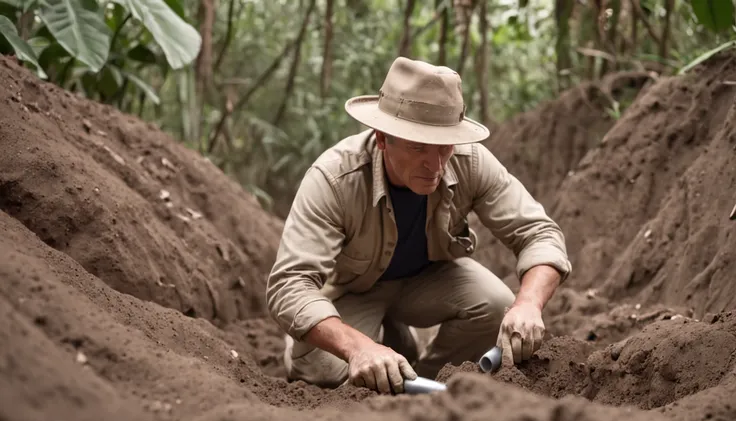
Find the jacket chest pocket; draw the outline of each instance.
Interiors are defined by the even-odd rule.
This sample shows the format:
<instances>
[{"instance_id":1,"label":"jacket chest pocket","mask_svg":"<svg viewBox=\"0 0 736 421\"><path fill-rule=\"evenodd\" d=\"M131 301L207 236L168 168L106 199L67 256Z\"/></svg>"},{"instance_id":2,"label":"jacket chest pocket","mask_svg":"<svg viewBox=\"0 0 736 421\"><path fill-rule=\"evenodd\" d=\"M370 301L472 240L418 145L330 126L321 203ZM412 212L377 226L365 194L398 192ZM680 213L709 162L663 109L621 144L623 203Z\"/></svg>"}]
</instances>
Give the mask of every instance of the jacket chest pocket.
<instances>
[{"instance_id":1,"label":"jacket chest pocket","mask_svg":"<svg viewBox=\"0 0 736 421\"><path fill-rule=\"evenodd\" d=\"M452 257L456 258L468 256L472 255L475 250L477 243L477 236L474 231L470 228L468 217L469 209L451 207L450 212L450 216L447 233L449 238L447 246L447 251Z\"/></svg>"},{"instance_id":2,"label":"jacket chest pocket","mask_svg":"<svg viewBox=\"0 0 736 421\"><path fill-rule=\"evenodd\" d=\"M335 284L344 284L352 282L361 276L367 273L371 265L372 261L370 258L360 258L352 257L344 253L341 254L336 257L335 276Z\"/></svg>"}]
</instances>

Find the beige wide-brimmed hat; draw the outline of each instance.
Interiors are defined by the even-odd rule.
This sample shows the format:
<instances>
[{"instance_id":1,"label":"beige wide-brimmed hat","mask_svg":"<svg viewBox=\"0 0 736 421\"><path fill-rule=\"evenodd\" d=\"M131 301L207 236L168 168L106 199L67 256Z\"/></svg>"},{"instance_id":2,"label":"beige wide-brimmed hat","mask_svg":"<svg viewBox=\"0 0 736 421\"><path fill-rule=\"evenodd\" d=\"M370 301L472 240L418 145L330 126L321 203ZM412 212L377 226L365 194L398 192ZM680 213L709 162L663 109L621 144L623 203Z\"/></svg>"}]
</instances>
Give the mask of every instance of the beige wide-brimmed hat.
<instances>
[{"instance_id":1,"label":"beige wide-brimmed hat","mask_svg":"<svg viewBox=\"0 0 736 421\"><path fill-rule=\"evenodd\" d=\"M481 141L489 136L489 130L483 125L465 116L466 107L462 95L461 78L458 73L445 66L437 66L421 61L398 57L391 66L378 95L365 95L352 98L345 103L345 110L355 119L369 127L403 139L429 144L450 145L470 143Z\"/></svg>"}]
</instances>

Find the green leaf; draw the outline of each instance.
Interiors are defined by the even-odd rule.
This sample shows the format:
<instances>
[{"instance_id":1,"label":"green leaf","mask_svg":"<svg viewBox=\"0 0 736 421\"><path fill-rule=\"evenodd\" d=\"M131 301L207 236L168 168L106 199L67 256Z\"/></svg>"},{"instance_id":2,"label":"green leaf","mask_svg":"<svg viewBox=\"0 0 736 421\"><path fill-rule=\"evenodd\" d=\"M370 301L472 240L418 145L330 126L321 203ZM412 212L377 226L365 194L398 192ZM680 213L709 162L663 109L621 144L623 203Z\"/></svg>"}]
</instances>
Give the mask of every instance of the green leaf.
<instances>
[{"instance_id":1,"label":"green leaf","mask_svg":"<svg viewBox=\"0 0 736 421\"><path fill-rule=\"evenodd\" d=\"M123 78L118 69L108 65L103 68L99 75L99 78L97 82L97 90L103 94L106 98L113 97L123 84Z\"/></svg>"},{"instance_id":2,"label":"green leaf","mask_svg":"<svg viewBox=\"0 0 736 421\"><path fill-rule=\"evenodd\" d=\"M26 13L37 6L39 1L35 0L19 0L22 4L23 5L22 9L23 13Z\"/></svg>"},{"instance_id":3,"label":"green leaf","mask_svg":"<svg viewBox=\"0 0 736 421\"><path fill-rule=\"evenodd\" d=\"M145 94L148 99L155 104L158 105L160 104L160 100L158 96L152 87L142 80L136 76L130 73L125 71L121 71L122 75L126 78Z\"/></svg>"},{"instance_id":4,"label":"green leaf","mask_svg":"<svg viewBox=\"0 0 736 421\"><path fill-rule=\"evenodd\" d=\"M57 42L53 42L42 51L39 56L39 62L43 68L48 69L52 66L57 64L63 59L70 56L68 52L59 44Z\"/></svg>"},{"instance_id":5,"label":"green leaf","mask_svg":"<svg viewBox=\"0 0 736 421\"><path fill-rule=\"evenodd\" d=\"M724 0L691 0L690 2L694 13L698 20L698 22L714 32L719 32L730 28L734 21L734 5L732 1Z\"/></svg>"},{"instance_id":6,"label":"green leaf","mask_svg":"<svg viewBox=\"0 0 736 421\"><path fill-rule=\"evenodd\" d=\"M34 37L27 40L27 42L33 50L37 57L52 43L46 38L42 37ZM40 59L39 62L40 64Z\"/></svg>"},{"instance_id":7,"label":"green leaf","mask_svg":"<svg viewBox=\"0 0 736 421\"><path fill-rule=\"evenodd\" d=\"M185 11L180 1L176 0L164 0L167 5L179 16L183 19L186 19L186 16Z\"/></svg>"},{"instance_id":8,"label":"green leaf","mask_svg":"<svg viewBox=\"0 0 736 421\"><path fill-rule=\"evenodd\" d=\"M201 38L197 30L182 19L162 0L111 0L126 7L128 11L132 13L133 17L142 22L163 50L168 62L173 69L179 69L191 63L198 55L201 45Z\"/></svg>"},{"instance_id":9,"label":"green leaf","mask_svg":"<svg viewBox=\"0 0 736 421\"><path fill-rule=\"evenodd\" d=\"M158 64L158 58L155 53L146 46L142 44L138 44L129 51L127 55L130 59L144 63L151 64Z\"/></svg>"},{"instance_id":10,"label":"green leaf","mask_svg":"<svg viewBox=\"0 0 736 421\"><path fill-rule=\"evenodd\" d=\"M40 17L57 40L71 55L91 68L94 72L98 72L107 61L110 44L110 32L101 15L84 8L80 0L42 0Z\"/></svg>"},{"instance_id":11,"label":"green leaf","mask_svg":"<svg viewBox=\"0 0 736 421\"><path fill-rule=\"evenodd\" d=\"M1 3L7 4L13 7L18 9L22 9L23 5L23 0L0 0L0 4Z\"/></svg>"},{"instance_id":12,"label":"green leaf","mask_svg":"<svg viewBox=\"0 0 736 421\"><path fill-rule=\"evenodd\" d=\"M680 75L684 74L693 68L709 59L709 58L718 53L729 48L733 48L736 47L736 40L732 40L725 43L701 55L691 62L685 66L680 69L677 74Z\"/></svg>"},{"instance_id":13,"label":"green leaf","mask_svg":"<svg viewBox=\"0 0 736 421\"><path fill-rule=\"evenodd\" d=\"M36 55L33 50L23 39L19 37L15 26L7 17L0 15L0 34L10 43L19 59L24 61L29 62L35 66L37 70L37 74L44 79L48 77L39 64Z\"/></svg>"}]
</instances>

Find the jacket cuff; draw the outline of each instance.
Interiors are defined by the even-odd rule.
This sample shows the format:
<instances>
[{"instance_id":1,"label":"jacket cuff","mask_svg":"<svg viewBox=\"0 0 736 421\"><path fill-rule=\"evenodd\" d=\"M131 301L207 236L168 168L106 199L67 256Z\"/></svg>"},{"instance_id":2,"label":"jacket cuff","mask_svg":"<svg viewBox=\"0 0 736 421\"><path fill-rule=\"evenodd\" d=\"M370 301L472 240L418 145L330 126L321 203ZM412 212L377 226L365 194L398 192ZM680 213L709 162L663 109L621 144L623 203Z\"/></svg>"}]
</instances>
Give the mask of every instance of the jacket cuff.
<instances>
[{"instance_id":1,"label":"jacket cuff","mask_svg":"<svg viewBox=\"0 0 736 421\"><path fill-rule=\"evenodd\" d=\"M567 257L566 253L562 251L553 245L547 244L536 244L522 251L520 254L516 268L517 275L520 282L525 273L532 267L545 264L555 268L561 273L560 285L569 277L572 269L571 264Z\"/></svg>"},{"instance_id":2,"label":"jacket cuff","mask_svg":"<svg viewBox=\"0 0 736 421\"><path fill-rule=\"evenodd\" d=\"M335 307L329 299L325 298L318 298L305 304L297 311L292 323L287 332L296 340L301 341L304 335L309 332L312 328L320 322L330 317L341 317Z\"/></svg>"}]
</instances>

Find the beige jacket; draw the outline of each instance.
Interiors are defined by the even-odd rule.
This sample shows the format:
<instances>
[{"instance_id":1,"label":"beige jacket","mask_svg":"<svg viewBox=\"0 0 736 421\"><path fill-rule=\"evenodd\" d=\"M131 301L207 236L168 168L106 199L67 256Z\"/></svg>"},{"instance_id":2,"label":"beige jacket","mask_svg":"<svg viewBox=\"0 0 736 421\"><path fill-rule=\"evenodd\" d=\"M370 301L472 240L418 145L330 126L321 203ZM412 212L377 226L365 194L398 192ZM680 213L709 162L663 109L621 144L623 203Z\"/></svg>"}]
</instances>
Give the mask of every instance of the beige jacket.
<instances>
[{"instance_id":1,"label":"beige jacket","mask_svg":"<svg viewBox=\"0 0 736 421\"><path fill-rule=\"evenodd\" d=\"M384 175L382 152L378 151L372 129L344 139L321 155L307 171L296 195L286 221L275 263L267 282L266 297L270 313L285 332L298 340L316 324L330 316L339 316L331 301L345 292L361 292L370 289L389 265L397 240L397 233ZM473 210L482 223L518 256L516 271L519 278L532 266L549 263L561 272L564 282L571 270L562 232L516 178L481 144L457 145L438 189L429 196L426 228L429 260L449 260L473 254L477 240L476 234L468 227L467 216Z\"/></svg>"}]
</instances>

